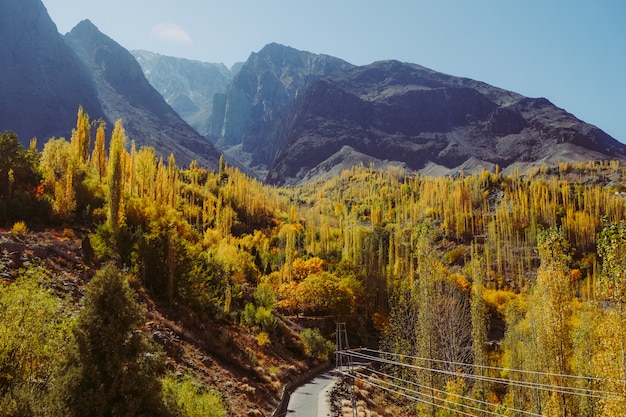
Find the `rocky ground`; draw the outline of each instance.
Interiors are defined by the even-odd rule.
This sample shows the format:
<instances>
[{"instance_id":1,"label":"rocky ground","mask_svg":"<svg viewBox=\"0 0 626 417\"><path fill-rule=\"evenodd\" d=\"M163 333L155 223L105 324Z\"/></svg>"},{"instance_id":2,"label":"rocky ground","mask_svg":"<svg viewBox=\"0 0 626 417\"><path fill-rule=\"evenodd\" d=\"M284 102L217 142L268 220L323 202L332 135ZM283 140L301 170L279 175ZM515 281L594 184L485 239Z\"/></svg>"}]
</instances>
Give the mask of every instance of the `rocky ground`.
<instances>
[{"instance_id":1,"label":"rocky ground","mask_svg":"<svg viewBox=\"0 0 626 417\"><path fill-rule=\"evenodd\" d=\"M167 366L170 371L180 374L191 375L221 393L231 416L259 416L270 415L279 401L283 385L308 370L312 364L304 360L297 336L298 326L286 319L279 321L278 329L267 345L259 346L254 333L243 328L233 321L200 321L191 310L175 303L171 305L155 299L140 286L135 285L139 302L146 308L146 318L142 330L151 334L154 341L162 346L167 355ZM96 270L85 265L82 260L81 241L86 231L65 229L22 234L13 234L5 230L0 230L0 278L8 282L14 280L23 268L30 266L41 266L49 272L51 289L60 296L71 300L70 304L77 308L85 287Z\"/></svg>"}]
</instances>

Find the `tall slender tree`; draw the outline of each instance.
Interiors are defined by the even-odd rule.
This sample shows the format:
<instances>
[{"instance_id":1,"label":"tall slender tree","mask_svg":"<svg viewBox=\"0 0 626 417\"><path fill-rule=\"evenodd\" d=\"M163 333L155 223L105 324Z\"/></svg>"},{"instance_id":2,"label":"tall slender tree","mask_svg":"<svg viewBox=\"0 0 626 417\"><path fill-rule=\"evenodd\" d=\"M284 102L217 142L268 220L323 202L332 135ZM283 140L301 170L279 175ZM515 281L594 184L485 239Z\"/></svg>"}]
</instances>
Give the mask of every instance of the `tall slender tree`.
<instances>
[{"instance_id":1,"label":"tall slender tree","mask_svg":"<svg viewBox=\"0 0 626 417\"><path fill-rule=\"evenodd\" d=\"M87 162L91 138L90 137L90 126L89 115L85 113L81 105L78 110L76 128L73 130L71 140L72 148L76 161L81 164Z\"/></svg>"},{"instance_id":2,"label":"tall slender tree","mask_svg":"<svg viewBox=\"0 0 626 417\"><path fill-rule=\"evenodd\" d=\"M122 202L123 184L123 162L124 144L126 139L124 130L121 119L118 119L113 130L110 144L109 159L107 169L108 201L108 221L115 231L118 228L123 214Z\"/></svg>"},{"instance_id":3,"label":"tall slender tree","mask_svg":"<svg viewBox=\"0 0 626 417\"><path fill-rule=\"evenodd\" d=\"M472 253L470 267L470 273L473 281L472 290L470 301L471 307L472 335L472 347L475 367L475 371L480 377L484 376L483 370L487 363L487 354L486 350L487 338L487 330L486 307L484 299L484 280L483 276L484 272L483 258L477 252L475 243L472 247ZM481 378L476 381L476 394L482 401L486 401L486 395L487 387Z\"/></svg>"},{"instance_id":4,"label":"tall slender tree","mask_svg":"<svg viewBox=\"0 0 626 417\"><path fill-rule=\"evenodd\" d=\"M92 152L91 161L95 167L101 181L106 175L106 169L107 157L105 147L105 132L106 124L101 118L98 122L98 128L97 126L94 148Z\"/></svg>"},{"instance_id":5,"label":"tall slender tree","mask_svg":"<svg viewBox=\"0 0 626 417\"><path fill-rule=\"evenodd\" d=\"M569 250L569 244L562 230L553 227L540 233L538 240L538 250L541 262L540 268L537 275L537 281L530 307L533 311L537 330L537 344L540 350L538 354L545 359L544 369L555 375L550 377L550 385L567 386L570 381L560 375L571 374L570 366L572 353L571 328L571 320L572 312L571 303L574 295L569 272L570 255ZM545 410L551 415L565 417L574 415L574 406L572 397L564 393L556 393L551 395L547 401Z\"/></svg>"}]
</instances>

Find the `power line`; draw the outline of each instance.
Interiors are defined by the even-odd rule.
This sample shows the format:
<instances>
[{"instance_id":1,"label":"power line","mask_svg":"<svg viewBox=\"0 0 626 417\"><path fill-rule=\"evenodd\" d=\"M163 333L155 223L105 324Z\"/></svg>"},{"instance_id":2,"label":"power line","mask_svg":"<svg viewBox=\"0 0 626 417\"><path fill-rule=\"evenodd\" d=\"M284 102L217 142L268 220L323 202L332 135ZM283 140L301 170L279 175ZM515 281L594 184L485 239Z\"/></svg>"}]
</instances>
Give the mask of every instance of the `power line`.
<instances>
[{"instance_id":1,"label":"power line","mask_svg":"<svg viewBox=\"0 0 626 417\"><path fill-rule=\"evenodd\" d=\"M339 353L351 356L361 359L414 369L442 374L456 377L460 377L488 382L505 384L524 388L528 388L563 394L575 395L579 396L597 398L604 398L607 396L617 396L620 394L609 391L596 390L589 388L565 387L557 385L515 380L503 378L491 377L437 369L411 364L404 363L361 353L357 351L344 351Z\"/></svg>"},{"instance_id":2,"label":"power line","mask_svg":"<svg viewBox=\"0 0 626 417\"><path fill-rule=\"evenodd\" d=\"M346 375L352 378L363 382L368 383L373 386L384 390L404 397L424 404L433 406L449 411L455 412L462 415L469 417L480 417L464 411L458 410L453 409L434 402L430 402L420 398L412 396L400 391L394 390L390 388L371 382L365 379L356 377L344 371L340 371L341 374Z\"/></svg>"},{"instance_id":3,"label":"power line","mask_svg":"<svg viewBox=\"0 0 626 417\"><path fill-rule=\"evenodd\" d=\"M523 388L528 388L541 390L550 392L597 398L605 398L606 395L620 395L614 392L595 390L589 388L565 387L556 385L525 381L514 380L502 378L476 375L453 371L431 368L412 364L408 364L400 362L353 352L349 352L345 354L350 354L358 358L371 360L386 364L393 365L451 376L502 384L515 386Z\"/></svg>"},{"instance_id":4,"label":"power line","mask_svg":"<svg viewBox=\"0 0 626 417\"><path fill-rule=\"evenodd\" d=\"M498 407L498 404L491 403L477 399L446 391L430 387L417 383L387 374L383 372L377 371L367 367L367 370L378 375L405 383L414 385L418 387L436 392L447 395L453 396L461 399L466 400L491 407ZM543 417L542 415L527 411L517 409L509 407L508 410L513 411L531 416L538 417ZM488 413L493 414L487 410L480 410ZM404 388L408 390L408 388Z\"/></svg>"},{"instance_id":5,"label":"power line","mask_svg":"<svg viewBox=\"0 0 626 417\"><path fill-rule=\"evenodd\" d=\"M603 381L603 378L596 377L565 374L561 374L545 372L540 371L522 370L510 368L505 368L474 364L442 360L430 358L426 358L415 356L399 354L366 348L363 348L359 350L392 356L410 359L426 361L437 363L441 363L449 365L453 365L498 371L503 372L508 372L557 377L560 377L576 379L581 379L587 381ZM619 383L624 383L626 380L615 380Z\"/></svg>"}]
</instances>

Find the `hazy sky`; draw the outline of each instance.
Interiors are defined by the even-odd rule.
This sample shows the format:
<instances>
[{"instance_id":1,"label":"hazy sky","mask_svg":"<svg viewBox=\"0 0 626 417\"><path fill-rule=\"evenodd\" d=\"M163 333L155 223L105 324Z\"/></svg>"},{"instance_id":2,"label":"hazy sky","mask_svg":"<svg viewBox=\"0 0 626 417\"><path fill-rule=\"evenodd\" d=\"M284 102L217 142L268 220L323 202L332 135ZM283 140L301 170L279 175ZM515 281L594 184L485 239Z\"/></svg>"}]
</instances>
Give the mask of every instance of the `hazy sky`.
<instances>
[{"instance_id":1,"label":"hazy sky","mask_svg":"<svg viewBox=\"0 0 626 417\"><path fill-rule=\"evenodd\" d=\"M388 1L358 0L42 0L62 35L82 20L88 18L104 33L128 49L143 49L169 55L229 65L242 61L268 43L275 42L302 50L336 56L357 65L368 64L377 60L392 59L419 64L448 74L472 78L531 97L545 97L585 121L596 125L626 144L626 0L394 0Z\"/></svg>"}]
</instances>

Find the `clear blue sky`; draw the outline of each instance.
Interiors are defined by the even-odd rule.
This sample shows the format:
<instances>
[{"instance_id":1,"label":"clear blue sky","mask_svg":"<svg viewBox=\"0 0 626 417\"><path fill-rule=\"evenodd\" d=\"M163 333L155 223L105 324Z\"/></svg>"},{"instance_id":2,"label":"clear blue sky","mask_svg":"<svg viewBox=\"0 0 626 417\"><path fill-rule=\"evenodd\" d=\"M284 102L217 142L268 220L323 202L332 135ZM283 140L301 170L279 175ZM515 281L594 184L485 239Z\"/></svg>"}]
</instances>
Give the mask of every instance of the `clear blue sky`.
<instances>
[{"instance_id":1,"label":"clear blue sky","mask_svg":"<svg viewBox=\"0 0 626 417\"><path fill-rule=\"evenodd\" d=\"M394 0L385 2L372 0L106 0L42 0L63 35L81 20L88 18L103 32L128 49L145 49L163 54L211 62L222 62L227 65L246 60L250 53L260 50L267 43L276 42L302 50L336 56L357 65L368 64L377 60L392 59L419 64L448 74L472 78L531 97L545 97L585 121L594 124L626 144L626 0Z\"/></svg>"}]
</instances>

